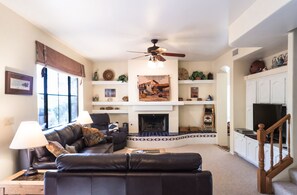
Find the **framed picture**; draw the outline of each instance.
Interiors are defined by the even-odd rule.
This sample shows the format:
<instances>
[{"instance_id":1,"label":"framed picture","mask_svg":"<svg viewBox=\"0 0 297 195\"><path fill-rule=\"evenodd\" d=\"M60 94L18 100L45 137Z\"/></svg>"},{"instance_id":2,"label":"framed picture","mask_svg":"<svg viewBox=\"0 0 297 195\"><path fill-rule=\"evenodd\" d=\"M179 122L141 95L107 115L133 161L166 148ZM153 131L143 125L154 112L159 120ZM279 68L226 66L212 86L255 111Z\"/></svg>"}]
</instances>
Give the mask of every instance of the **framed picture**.
<instances>
[{"instance_id":1,"label":"framed picture","mask_svg":"<svg viewBox=\"0 0 297 195\"><path fill-rule=\"evenodd\" d=\"M9 94L26 95L32 95L33 89L33 77L9 71L5 71L5 94Z\"/></svg>"},{"instance_id":2,"label":"framed picture","mask_svg":"<svg viewBox=\"0 0 297 195\"><path fill-rule=\"evenodd\" d=\"M170 86L169 79L170 79L169 75L156 75L152 76L138 76L139 101L169 101L170 97Z\"/></svg>"},{"instance_id":3,"label":"framed picture","mask_svg":"<svg viewBox=\"0 0 297 195\"><path fill-rule=\"evenodd\" d=\"M116 89L105 89L105 97L116 97Z\"/></svg>"},{"instance_id":4,"label":"framed picture","mask_svg":"<svg viewBox=\"0 0 297 195\"><path fill-rule=\"evenodd\" d=\"M199 93L197 92L199 92L199 88L197 87L191 87L191 98L198 98L199 97Z\"/></svg>"}]
</instances>

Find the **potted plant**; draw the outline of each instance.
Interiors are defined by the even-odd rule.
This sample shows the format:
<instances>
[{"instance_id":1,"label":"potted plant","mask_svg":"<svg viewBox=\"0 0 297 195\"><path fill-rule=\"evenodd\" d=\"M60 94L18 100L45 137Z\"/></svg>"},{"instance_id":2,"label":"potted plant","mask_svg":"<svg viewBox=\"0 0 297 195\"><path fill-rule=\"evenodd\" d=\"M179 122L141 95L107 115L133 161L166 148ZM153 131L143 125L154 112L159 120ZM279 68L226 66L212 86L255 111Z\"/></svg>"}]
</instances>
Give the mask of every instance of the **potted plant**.
<instances>
[{"instance_id":1,"label":"potted plant","mask_svg":"<svg viewBox=\"0 0 297 195\"><path fill-rule=\"evenodd\" d=\"M192 75L189 77L189 79L194 80L205 80L206 78L206 77L202 71L193 71Z\"/></svg>"},{"instance_id":2,"label":"potted plant","mask_svg":"<svg viewBox=\"0 0 297 195\"><path fill-rule=\"evenodd\" d=\"M123 74L124 75L120 75L117 80L120 81L124 82L128 82L128 76Z\"/></svg>"}]
</instances>

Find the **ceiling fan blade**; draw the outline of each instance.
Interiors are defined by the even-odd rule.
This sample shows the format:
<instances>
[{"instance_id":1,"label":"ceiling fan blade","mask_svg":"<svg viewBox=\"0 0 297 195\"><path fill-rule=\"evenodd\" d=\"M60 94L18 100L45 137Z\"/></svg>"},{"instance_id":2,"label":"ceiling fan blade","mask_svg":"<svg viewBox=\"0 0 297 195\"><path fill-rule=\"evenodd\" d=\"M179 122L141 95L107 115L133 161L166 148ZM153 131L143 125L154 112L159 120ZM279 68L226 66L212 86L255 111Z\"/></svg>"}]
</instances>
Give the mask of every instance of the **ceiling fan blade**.
<instances>
[{"instance_id":1,"label":"ceiling fan blade","mask_svg":"<svg viewBox=\"0 0 297 195\"><path fill-rule=\"evenodd\" d=\"M155 55L157 56L154 56L157 60L163 62L167 60L160 55Z\"/></svg>"},{"instance_id":2,"label":"ceiling fan blade","mask_svg":"<svg viewBox=\"0 0 297 195\"><path fill-rule=\"evenodd\" d=\"M149 54L145 54L147 55L138 56L130 59L133 59L131 60L140 58L144 57L149 56Z\"/></svg>"},{"instance_id":3,"label":"ceiling fan blade","mask_svg":"<svg viewBox=\"0 0 297 195\"><path fill-rule=\"evenodd\" d=\"M167 51L167 49L163 48L159 48L155 50L159 53L163 53Z\"/></svg>"},{"instance_id":4,"label":"ceiling fan blade","mask_svg":"<svg viewBox=\"0 0 297 195\"><path fill-rule=\"evenodd\" d=\"M185 57L185 54L175 53L171 53L166 52L162 53L163 56L167 56L178 57Z\"/></svg>"},{"instance_id":5,"label":"ceiling fan blade","mask_svg":"<svg viewBox=\"0 0 297 195\"><path fill-rule=\"evenodd\" d=\"M139 53L148 54L148 52L144 52L134 51L126 51L128 52L135 53Z\"/></svg>"}]
</instances>

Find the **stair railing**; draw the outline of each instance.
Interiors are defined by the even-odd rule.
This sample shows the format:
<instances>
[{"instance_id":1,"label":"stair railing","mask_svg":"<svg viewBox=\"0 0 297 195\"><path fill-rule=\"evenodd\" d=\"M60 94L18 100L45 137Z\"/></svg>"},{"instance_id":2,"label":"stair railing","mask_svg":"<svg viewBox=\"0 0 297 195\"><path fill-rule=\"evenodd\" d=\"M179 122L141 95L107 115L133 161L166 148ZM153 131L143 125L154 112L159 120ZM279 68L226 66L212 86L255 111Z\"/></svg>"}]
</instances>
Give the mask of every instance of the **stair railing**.
<instances>
[{"instance_id":1,"label":"stair railing","mask_svg":"<svg viewBox=\"0 0 297 195\"><path fill-rule=\"evenodd\" d=\"M259 128L257 132L257 138L259 145L259 151L258 155L259 161L259 167L257 173L257 184L258 192L263 193L272 193L272 178L276 176L291 164L293 163L293 159L290 155L290 122L291 116L288 114L278 121L266 130L264 128L264 124L259 124L258 126ZM282 129L283 124L288 122L287 127L288 125L287 134L287 147L288 155L283 158L283 154ZM267 142L267 136L269 141L270 147L270 169L267 171L264 170L265 164L264 144ZM274 165L274 152L273 148L275 143L274 142L274 133L278 131L279 133L278 145L279 151L279 162Z\"/></svg>"}]
</instances>

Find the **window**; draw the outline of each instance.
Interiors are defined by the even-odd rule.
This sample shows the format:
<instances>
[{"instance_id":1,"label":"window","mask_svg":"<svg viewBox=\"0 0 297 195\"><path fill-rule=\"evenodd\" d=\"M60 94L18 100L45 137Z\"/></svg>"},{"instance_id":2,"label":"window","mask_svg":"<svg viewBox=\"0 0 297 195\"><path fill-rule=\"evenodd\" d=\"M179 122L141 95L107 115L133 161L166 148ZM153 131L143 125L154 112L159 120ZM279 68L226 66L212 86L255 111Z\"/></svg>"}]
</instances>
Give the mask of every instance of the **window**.
<instances>
[{"instance_id":1,"label":"window","mask_svg":"<svg viewBox=\"0 0 297 195\"><path fill-rule=\"evenodd\" d=\"M43 66L37 65L37 83L38 105L38 117L39 123L42 127L46 129L54 127L60 125L75 121L77 117L78 113L78 78L72 77L68 75L54 70L49 68L43 68ZM42 71L42 75L40 74Z\"/></svg>"}]
</instances>

